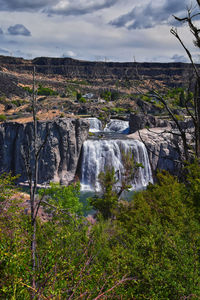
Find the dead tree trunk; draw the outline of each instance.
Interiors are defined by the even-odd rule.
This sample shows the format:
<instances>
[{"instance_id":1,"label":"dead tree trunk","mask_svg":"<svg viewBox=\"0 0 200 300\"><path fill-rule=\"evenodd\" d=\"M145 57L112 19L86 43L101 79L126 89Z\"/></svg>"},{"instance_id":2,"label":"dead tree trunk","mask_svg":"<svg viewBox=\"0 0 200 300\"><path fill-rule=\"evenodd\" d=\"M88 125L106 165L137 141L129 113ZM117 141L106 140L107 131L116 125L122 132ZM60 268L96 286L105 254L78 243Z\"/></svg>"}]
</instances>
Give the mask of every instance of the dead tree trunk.
<instances>
[{"instance_id":1,"label":"dead tree trunk","mask_svg":"<svg viewBox=\"0 0 200 300\"><path fill-rule=\"evenodd\" d=\"M38 170L40 155L41 151L46 144L49 133L49 128L47 124L46 135L44 141L40 142L38 136L37 106L36 88L35 79L35 66L33 72L33 92L31 102L32 114L33 120L32 135L28 139L28 147L22 149L23 156L26 170L27 177L29 184L30 201L31 217L31 229L32 227L31 236L31 247L32 269L32 275L31 282L32 288L31 293L31 297L33 300L37 292L36 273L36 254L37 246L36 242L37 224L36 219L38 214L39 208L42 202L43 198L38 201L36 201L38 182Z\"/></svg>"}]
</instances>

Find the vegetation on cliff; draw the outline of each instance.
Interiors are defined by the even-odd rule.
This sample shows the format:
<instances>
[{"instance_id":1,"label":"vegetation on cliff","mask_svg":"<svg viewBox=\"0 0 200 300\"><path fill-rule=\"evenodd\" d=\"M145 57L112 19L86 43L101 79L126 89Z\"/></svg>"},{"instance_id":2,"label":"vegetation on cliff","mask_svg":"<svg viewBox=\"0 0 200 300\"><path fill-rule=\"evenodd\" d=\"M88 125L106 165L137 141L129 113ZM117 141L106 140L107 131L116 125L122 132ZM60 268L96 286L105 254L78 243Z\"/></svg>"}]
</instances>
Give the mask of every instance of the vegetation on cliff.
<instances>
[{"instance_id":1,"label":"vegetation on cliff","mask_svg":"<svg viewBox=\"0 0 200 300\"><path fill-rule=\"evenodd\" d=\"M51 212L49 221L44 222L37 218L37 237L36 266L35 274L36 286L33 292L31 285L32 268L30 248L31 232L31 222L30 215L25 214L20 199L15 199L15 189L11 175L0 177L1 190L0 231L1 240L0 255L0 294L2 299L29 299L30 295L37 299L157 299L198 299L200 295L200 262L199 258L200 240L199 234L200 226L200 185L199 181L200 171L199 165L195 163L188 166L187 175L184 182L180 182L174 177L166 173L159 173L157 184L149 186L146 191L138 192L131 202L119 202L112 212L112 218L104 220L99 213L95 224L91 225L87 220L68 208L67 202L62 200L62 193L67 194L69 203L77 202L78 185L70 186L63 191L57 186L52 186L48 194ZM81 206L75 205L80 213Z\"/></svg>"}]
</instances>

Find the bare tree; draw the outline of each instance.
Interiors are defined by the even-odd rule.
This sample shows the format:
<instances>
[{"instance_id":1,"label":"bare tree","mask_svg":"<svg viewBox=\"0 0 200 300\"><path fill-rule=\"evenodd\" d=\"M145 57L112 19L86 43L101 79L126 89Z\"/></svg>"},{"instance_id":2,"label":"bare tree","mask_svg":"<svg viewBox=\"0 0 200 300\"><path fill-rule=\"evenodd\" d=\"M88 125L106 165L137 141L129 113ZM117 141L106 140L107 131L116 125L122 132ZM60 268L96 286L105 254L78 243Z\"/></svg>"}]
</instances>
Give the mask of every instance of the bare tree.
<instances>
[{"instance_id":1,"label":"bare tree","mask_svg":"<svg viewBox=\"0 0 200 300\"><path fill-rule=\"evenodd\" d=\"M191 52L185 45L184 41L180 36L178 32L177 28L171 28L170 32L178 41L185 51L188 57L191 64L190 67L190 73L193 73L188 75L188 87L186 91L186 95L185 99L182 103L184 107L182 110L183 115L186 115L190 117L190 120L193 125L192 128L187 128L187 126L183 126L183 122L179 119L174 111L170 106L165 91L159 91L156 87L151 89L151 91L149 91L149 95L154 99L161 103L165 109L174 125L172 129L164 132L166 133L170 133L175 136L179 137L182 144L183 152L183 156L181 162L185 160L190 161L196 158L200 159L200 76L199 67L195 64L194 59ZM194 45L198 48L200 48L200 28L198 28L195 22L195 19L200 16L200 1L196 0L196 7L192 6L187 9L187 13L186 17L182 18L174 17L178 22L183 23L187 23L191 33L194 39ZM144 85L141 87L143 88L137 87L137 91L142 94L144 94ZM193 94L192 102L190 96L192 90ZM141 78L141 85L143 82Z\"/></svg>"},{"instance_id":2,"label":"bare tree","mask_svg":"<svg viewBox=\"0 0 200 300\"><path fill-rule=\"evenodd\" d=\"M22 147L22 151L26 172L27 177L29 185L30 199L31 221L32 229L31 244L32 266L32 273L33 271L32 280L32 297L33 299L36 289L36 277L35 279L36 267L36 220L41 203L42 204L43 196L38 202L36 198L37 194L38 182L38 168L40 156L42 150L46 144L49 133L49 126L47 129L46 135L43 141L39 140L38 132L37 109L37 98L35 78L35 65L33 71L33 91L31 101L32 114L33 120L33 124L32 128L34 133L27 138L28 142L26 147L24 146Z\"/></svg>"}]
</instances>

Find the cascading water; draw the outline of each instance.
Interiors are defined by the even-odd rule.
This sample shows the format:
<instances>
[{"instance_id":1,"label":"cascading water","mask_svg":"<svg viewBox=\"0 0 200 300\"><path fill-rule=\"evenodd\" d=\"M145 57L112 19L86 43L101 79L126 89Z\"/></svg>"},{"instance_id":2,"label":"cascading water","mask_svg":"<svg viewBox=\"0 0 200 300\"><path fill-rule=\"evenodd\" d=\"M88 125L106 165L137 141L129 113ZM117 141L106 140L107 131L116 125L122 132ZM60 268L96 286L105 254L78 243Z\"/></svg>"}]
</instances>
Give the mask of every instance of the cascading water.
<instances>
[{"instance_id":1,"label":"cascading water","mask_svg":"<svg viewBox=\"0 0 200 300\"><path fill-rule=\"evenodd\" d=\"M87 118L87 119L90 123L90 127L89 131L92 132L98 132L102 131L107 132L113 132L127 134L129 133L129 123L130 122L116 119L111 119L110 121L103 130L101 121L97 118L93 117L94 118Z\"/></svg>"},{"instance_id":2,"label":"cascading water","mask_svg":"<svg viewBox=\"0 0 200 300\"><path fill-rule=\"evenodd\" d=\"M134 189L139 189L148 185L149 182L153 182L151 170L147 153L146 149L143 143L137 140L132 140L128 139L122 140L117 139L115 140L88 140L84 143L83 147L82 172L81 180L82 190L99 190L100 188L98 181L98 176L100 172L105 170L105 166L112 166L118 174L119 184L121 181L122 175L124 168L122 162L122 149L126 152L131 150L132 153L136 162L142 163L144 168L139 168L139 169L132 183Z\"/></svg>"},{"instance_id":3,"label":"cascading water","mask_svg":"<svg viewBox=\"0 0 200 300\"><path fill-rule=\"evenodd\" d=\"M116 132L126 134L130 133L129 132L129 122L127 121L111 119L109 123L108 123L104 129L105 132Z\"/></svg>"},{"instance_id":4,"label":"cascading water","mask_svg":"<svg viewBox=\"0 0 200 300\"><path fill-rule=\"evenodd\" d=\"M96 118L87 118L88 122L89 120L90 126L89 131L92 132L97 132L102 131L102 124L100 120Z\"/></svg>"},{"instance_id":5,"label":"cascading water","mask_svg":"<svg viewBox=\"0 0 200 300\"><path fill-rule=\"evenodd\" d=\"M153 182L152 174L146 149L143 143L137 140L125 139L124 135L129 133L129 122L127 121L113 119L112 118L103 131L101 121L96 118L88 118L90 125L90 132L96 133L96 136L84 142L82 156L81 179L81 187L82 191L100 190L100 186L98 182L98 176L100 172L105 171L105 166L113 166L118 178L119 186L122 179L122 175L124 172L124 168L122 158L122 151L126 152L131 150L135 161L142 164L143 168L140 167L132 183L133 189L137 190L148 185L149 182ZM99 133L101 138L97 140Z\"/></svg>"}]
</instances>

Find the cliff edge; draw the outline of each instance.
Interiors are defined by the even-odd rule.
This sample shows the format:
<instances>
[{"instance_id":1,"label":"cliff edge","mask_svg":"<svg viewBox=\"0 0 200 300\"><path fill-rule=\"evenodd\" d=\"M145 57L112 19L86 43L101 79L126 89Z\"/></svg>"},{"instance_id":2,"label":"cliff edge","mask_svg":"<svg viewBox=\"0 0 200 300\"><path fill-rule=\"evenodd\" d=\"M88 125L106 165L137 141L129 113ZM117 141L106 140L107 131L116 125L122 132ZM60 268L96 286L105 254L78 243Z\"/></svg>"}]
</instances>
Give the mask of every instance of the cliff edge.
<instances>
[{"instance_id":1,"label":"cliff edge","mask_svg":"<svg viewBox=\"0 0 200 300\"><path fill-rule=\"evenodd\" d=\"M62 118L52 121L42 121L38 122L38 133L40 142L44 141L47 134L47 140L45 145L41 152L39 163L39 183L54 181L66 184L73 180L77 169L78 160L81 152L81 148L88 135L89 123L83 119L75 119ZM19 182L23 182L27 180L23 150L24 149L25 155L28 156L28 150L32 149L30 141L32 140L33 132L33 126L32 122L24 124L9 122L0 124L0 173L5 172L11 172L14 174L20 174ZM31 159L31 166L33 166L33 160Z\"/></svg>"}]
</instances>

